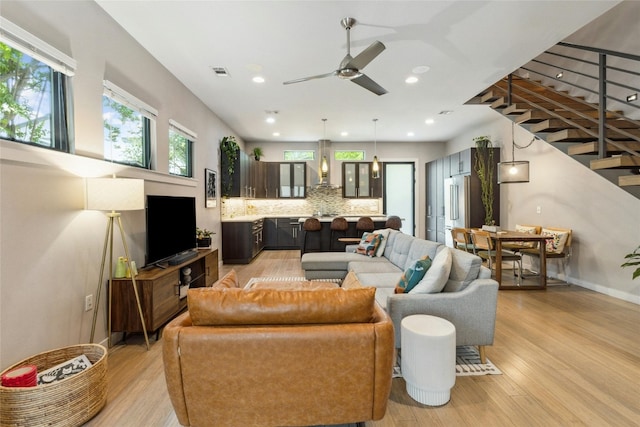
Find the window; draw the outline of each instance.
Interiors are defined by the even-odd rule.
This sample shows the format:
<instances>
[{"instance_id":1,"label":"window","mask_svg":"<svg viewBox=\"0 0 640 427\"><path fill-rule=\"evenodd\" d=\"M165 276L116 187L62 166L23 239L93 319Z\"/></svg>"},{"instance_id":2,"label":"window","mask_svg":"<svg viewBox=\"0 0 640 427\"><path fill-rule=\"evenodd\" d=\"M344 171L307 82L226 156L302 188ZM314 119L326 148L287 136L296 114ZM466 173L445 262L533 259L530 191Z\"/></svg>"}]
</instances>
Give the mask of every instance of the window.
<instances>
[{"instance_id":1,"label":"window","mask_svg":"<svg viewBox=\"0 0 640 427\"><path fill-rule=\"evenodd\" d=\"M315 150L284 150L284 161L310 161L315 160Z\"/></svg>"},{"instance_id":2,"label":"window","mask_svg":"<svg viewBox=\"0 0 640 427\"><path fill-rule=\"evenodd\" d=\"M150 149L152 142L152 133L155 129L155 119L157 111L115 85L108 81L104 81L103 108L104 146L104 158L115 162L143 168L150 168Z\"/></svg>"},{"instance_id":3,"label":"window","mask_svg":"<svg viewBox=\"0 0 640 427\"><path fill-rule=\"evenodd\" d=\"M192 145L197 136L195 133L180 125L172 120L169 120L169 173L175 175L189 177L193 177L192 154Z\"/></svg>"},{"instance_id":4,"label":"window","mask_svg":"<svg viewBox=\"0 0 640 427\"><path fill-rule=\"evenodd\" d=\"M342 150L335 150L334 153L334 159L340 161L365 161L365 152L361 150L352 151Z\"/></svg>"},{"instance_id":5,"label":"window","mask_svg":"<svg viewBox=\"0 0 640 427\"><path fill-rule=\"evenodd\" d=\"M73 133L71 127L70 113L69 78L73 76L76 64L74 60L0 16L1 31L0 36L0 138L49 148L65 152L71 151Z\"/></svg>"}]
</instances>

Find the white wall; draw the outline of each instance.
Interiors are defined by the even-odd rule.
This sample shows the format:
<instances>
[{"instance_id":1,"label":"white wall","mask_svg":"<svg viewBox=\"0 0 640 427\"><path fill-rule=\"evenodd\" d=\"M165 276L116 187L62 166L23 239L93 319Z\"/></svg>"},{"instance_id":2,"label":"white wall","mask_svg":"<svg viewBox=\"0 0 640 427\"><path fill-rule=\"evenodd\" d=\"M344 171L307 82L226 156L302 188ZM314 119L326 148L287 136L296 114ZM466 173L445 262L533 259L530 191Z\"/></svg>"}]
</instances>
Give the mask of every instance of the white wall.
<instances>
[{"instance_id":1,"label":"white wall","mask_svg":"<svg viewBox=\"0 0 640 427\"><path fill-rule=\"evenodd\" d=\"M46 350L89 341L92 313L83 311L85 294L94 294L97 286L106 222L103 212L84 211L84 178L90 176L106 176L115 171L118 176L144 178L146 194L188 195L197 197L197 225L218 231L213 246L219 246L220 209L204 209L204 167L218 170L218 142L222 136L232 134L229 128L141 47L93 2L3 2L0 13L6 18L77 60L78 66L73 82L75 114L75 144L78 155L71 155L0 140L0 369L4 368L26 357ZM159 111L157 122L158 148L154 159L158 172L121 167L102 161L103 137L101 97L104 78L112 81ZM168 176L168 119L173 119L196 132L194 180ZM123 212L122 219L133 258L140 266L144 264L145 240L145 211ZM106 338L105 287L99 310L96 342ZM123 254L122 247L117 239L116 254Z\"/></svg>"}]
</instances>

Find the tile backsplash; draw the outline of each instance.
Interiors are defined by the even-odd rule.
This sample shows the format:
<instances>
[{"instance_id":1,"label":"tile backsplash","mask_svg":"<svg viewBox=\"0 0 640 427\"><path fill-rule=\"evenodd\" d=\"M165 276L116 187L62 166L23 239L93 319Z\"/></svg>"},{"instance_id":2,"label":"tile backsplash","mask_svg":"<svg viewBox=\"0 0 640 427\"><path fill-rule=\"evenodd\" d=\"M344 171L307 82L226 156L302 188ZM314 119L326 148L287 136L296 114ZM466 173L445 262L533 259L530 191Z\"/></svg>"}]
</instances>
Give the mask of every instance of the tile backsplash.
<instances>
[{"instance_id":1,"label":"tile backsplash","mask_svg":"<svg viewBox=\"0 0 640 427\"><path fill-rule=\"evenodd\" d=\"M222 219L248 215L290 215L297 216L326 215L375 215L382 214L382 199L350 199L342 197L342 189L338 187L313 187L307 188L307 197L303 199L262 199L222 198Z\"/></svg>"}]
</instances>

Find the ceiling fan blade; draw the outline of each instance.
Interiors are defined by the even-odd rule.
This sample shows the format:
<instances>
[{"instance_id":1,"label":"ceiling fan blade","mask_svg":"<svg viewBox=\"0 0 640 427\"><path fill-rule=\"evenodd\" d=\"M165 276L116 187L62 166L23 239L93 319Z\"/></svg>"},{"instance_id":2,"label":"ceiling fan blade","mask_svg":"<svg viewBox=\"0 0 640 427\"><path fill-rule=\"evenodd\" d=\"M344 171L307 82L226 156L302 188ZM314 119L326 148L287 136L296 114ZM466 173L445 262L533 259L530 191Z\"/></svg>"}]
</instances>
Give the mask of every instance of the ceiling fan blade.
<instances>
[{"instance_id":1,"label":"ceiling fan blade","mask_svg":"<svg viewBox=\"0 0 640 427\"><path fill-rule=\"evenodd\" d=\"M386 90L364 74L360 75L362 76L350 80L351 81L372 92L378 95L382 95L388 92Z\"/></svg>"},{"instance_id":2,"label":"ceiling fan blade","mask_svg":"<svg viewBox=\"0 0 640 427\"><path fill-rule=\"evenodd\" d=\"M333 72L317 75L297 79L283 82L284 85L290 84L307 81L310 80L323 78L337 75L337 71L333 71Z\"/></svg>"},{"instance_id":3,"label":"ceiling fan blade","mask_svg":"<svg viewBox=\"0 0 640 427\"><path fill-rule=\"evenodd\" d=\"M348 63L347 68L353 68L361 70L381 53L386 49L385 45L379 41L375 41L369 46L354 58Z\"/></svg>"}]
</instances>

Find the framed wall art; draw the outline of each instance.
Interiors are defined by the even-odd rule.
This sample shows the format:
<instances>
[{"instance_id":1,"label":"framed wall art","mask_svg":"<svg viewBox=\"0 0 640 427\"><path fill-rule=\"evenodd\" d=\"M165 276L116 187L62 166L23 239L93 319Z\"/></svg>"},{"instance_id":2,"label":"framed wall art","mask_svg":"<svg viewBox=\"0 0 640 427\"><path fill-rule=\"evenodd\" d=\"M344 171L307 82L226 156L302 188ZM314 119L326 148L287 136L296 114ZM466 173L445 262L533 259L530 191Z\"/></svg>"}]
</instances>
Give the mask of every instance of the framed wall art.
<instances>
[{"instance_id":1,"label":"framed wall art","mask_svg":"<svg viewBox=\"0 0 640 427\"><path fill-rule=\"evenodd\" d=\"M217 178L217 172L209 169L205 169L205 208L215 208L217 205L217 196L216 192Z\"/></svg>"}]
</instances>

